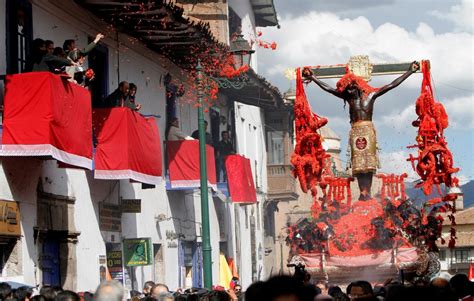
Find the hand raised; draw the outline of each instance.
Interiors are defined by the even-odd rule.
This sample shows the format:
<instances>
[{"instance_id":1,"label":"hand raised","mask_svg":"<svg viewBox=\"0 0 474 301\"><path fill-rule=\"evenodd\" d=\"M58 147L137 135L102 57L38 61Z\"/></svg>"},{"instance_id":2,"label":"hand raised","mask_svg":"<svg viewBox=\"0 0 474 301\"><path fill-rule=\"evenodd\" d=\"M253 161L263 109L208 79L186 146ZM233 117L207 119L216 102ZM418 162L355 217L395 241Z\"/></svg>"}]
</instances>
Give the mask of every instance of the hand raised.
<instances>
[{"instance_id":1,"label":"hand raised","mask_svg":"<svg viewBox=\"0 0 474 301\"><path fill-rule=\"evenodd\" d=\"M311 69L307 67L304 67L302 73L303 77L309 77L313 76L313 73Z\"/></svg>"},{"instance_id":2,"label":"hand raised","mask_svg":"<svg viewBox=\"0 0 474 301\"><path fill-rule=\"evenodd\" d=\"M416 61L414 61L413 63L412 61L411 67L411 71L415 72L419 70L420 68L420 63Z\"/></svg>"}]
</instances>

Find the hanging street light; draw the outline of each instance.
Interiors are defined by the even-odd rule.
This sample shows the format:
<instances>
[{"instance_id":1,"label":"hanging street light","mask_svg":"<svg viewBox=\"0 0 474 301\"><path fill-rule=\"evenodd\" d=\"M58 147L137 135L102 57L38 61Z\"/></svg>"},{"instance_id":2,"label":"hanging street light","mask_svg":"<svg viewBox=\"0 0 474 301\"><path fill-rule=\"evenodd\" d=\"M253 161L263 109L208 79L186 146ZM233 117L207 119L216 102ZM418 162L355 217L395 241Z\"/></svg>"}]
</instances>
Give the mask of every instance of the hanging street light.
<instances>
[{"instance_id":1,"label":"hanging street light","mask_svg":"<svg viewBox=\"0 0 474 301\"><path fill-rule=\"evenodd\" d=\"M250 45L247 40L245 40L242 34L238 33L235 38L231 40L229 53L233 56L234 65L233 67L237 70L246 65L250 67L251 57L254 52L255 52ZM235 89L239 90L246 86L249 82L249 78L246 73L242 73L237 77L232 78L220 77L211 77L217 83L219 88L229 89Z\"/></svg>"},{"instance_id":2,"label":"hanging street light","mask_svg":"<svg viewBox=\"0 0 474 301\"><path fill-rule=\"evenodd\" d=\"M234 66L236 70L246 65L250 66L251 59L251 55L255 52L250 45L247 40L244 39L242 34L240 32L230 43L230 52L233 56L235 65Z\"/></svg>"}]
</instances>

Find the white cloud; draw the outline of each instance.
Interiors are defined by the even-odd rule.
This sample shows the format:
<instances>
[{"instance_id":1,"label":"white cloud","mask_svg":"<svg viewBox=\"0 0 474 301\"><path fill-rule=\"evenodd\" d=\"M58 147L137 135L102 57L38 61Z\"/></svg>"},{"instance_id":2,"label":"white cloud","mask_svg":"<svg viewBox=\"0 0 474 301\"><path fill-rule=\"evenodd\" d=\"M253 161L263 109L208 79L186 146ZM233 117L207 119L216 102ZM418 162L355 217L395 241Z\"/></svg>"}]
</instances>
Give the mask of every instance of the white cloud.
<instances>
[{"instance_id":1,"label":"white cloud","mask_svg":"<svg viewBox=\"0 0 474 301\"><path fill-rule=\"evenodd\" d=\"M415 110L415 104L409 106L402 109L401 111L397 110L390 114L389 115L381 116L380 120L378 120L377 124L383 125L387 127L390 127L396 130L400 131L404 131L408 128L412 128L412 121L416 120L417 116Z\"/></svg>"},{"instance_id":2,"label":"white cloud","mask_svg":"<svg viewBox=\"0 0 474 301\"><path fill-rule=\"evenodd\" d=\"M471 96L467 96L450 99L443 101L446 110L449 117L450 127L461 129L474 129L474 94L469 95Z\"/></svg>"},{"instance_id":3,"label":"white cloud","mask_svg":"<svg viewBox=\"0 0 474 301\"><path fill-rule=\"evenodd\" d=\"M441 82L470 87L473 81L473 58L471 54L473 46L473 34L464 32L436 34L428 24L420 23L415 31L409 31L404 28L392 23L385 23L375 29L366 17L359 17L352 19L342 18L332 13L319 13L314 11L301 16L289 18L283 18L280 23L282 29L272 28L263 29L265 39L278 42L278 50L260 57L260 65L268 75L283 74L284 70L289 67L313 65L327 65L347 62L351 55L368 54L372 62L407 62L415 60L427 59L431 60L432 70L435 79ZM419 86L420 82L419 78L408 82L410 86Z\"/></svg>"},{"instance_id":4,"label":"white cloud","mask_svg":"<svg viewBox=\"0 0 474 301\"><path fill-rule=\"evenodd\" d=\"M403 150L398 151L390 152L382 152L379 156L381 167L378 173L395 174L400 174L404 172L408 173L408 180L412 181L419 178L412 168L411 163L405 160L409 157L409 152Z\"/></svg>"},{"instance_id":5,"label":"white cloud","mask_svg":"<svg viewBox=\"0 0 474 301\"><path fill-rule=\"evenodd\" d=\"M449 12L435 11L431 11L430 14L438 18L443 20L447 20L453 22L459 31L460 30L470 32L474 32L474 2L471 0L462 0L461 5L455 5L450 8Z\"/></svg>"},{"instance_id":6,"label":"white cloud","mask_svg":"<svg viewBox=\"0 0 474 301\"><path fill-rule=\"evenodd\" d=\"M458 175L457 176L457 177L459 181L459 185L463 185L469 182L470 181L469 177L466 176L462 174Z\"/></svg>"}]
</instances>

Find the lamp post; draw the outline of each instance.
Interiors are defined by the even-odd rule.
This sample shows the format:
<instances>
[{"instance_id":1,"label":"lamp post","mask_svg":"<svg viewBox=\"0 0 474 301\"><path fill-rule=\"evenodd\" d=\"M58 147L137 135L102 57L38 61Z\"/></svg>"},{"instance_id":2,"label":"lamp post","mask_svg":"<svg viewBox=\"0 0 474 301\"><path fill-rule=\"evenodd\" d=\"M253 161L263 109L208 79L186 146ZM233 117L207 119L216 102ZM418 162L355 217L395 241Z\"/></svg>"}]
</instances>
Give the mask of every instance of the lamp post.
<instances>
[{"instance_id":1,"label":"lamp post","mask_svg":"<svg viewBox=\"0 0 474 301\"><path fill-rule=\"evenodd\" d=\"M206 156L206 136L204 120L203 104L204 90L204 86L202 67L199 59L196 68L197 76L196 80L197 84L198 119L199 147L200 169L200 183L201 205L202 231L203 274L204 278L204 288L212 289L212 250L210 238L210 232L209 209L207 173ZM230 52L234 58L235 66L236 70L246 64L250 64L251 55L254 51L240 33L235 40L231 42L231 47ZM218 78L213 78L220 88L226 85L225 80ZM234 88L240 89L246 84L244 83L238 87L230 86Z\"/></svg>"},{"instance_id":2,"label":"lamp post","mask_svg":"<svg viewBox=\"0 0 474 301\"><path fill-rule=\"evenodd\" d=\"M212 288L212 250L210 240L209 204L208 196L207 170L205 129L203 108L202 107L204 93L202 68L199 59L196 67L197 75L198 121L199 143L200 171L200 183L201 205L202 231L202 241L203 263L204 287L210 289Z\"/></svg>"}]
</instances>

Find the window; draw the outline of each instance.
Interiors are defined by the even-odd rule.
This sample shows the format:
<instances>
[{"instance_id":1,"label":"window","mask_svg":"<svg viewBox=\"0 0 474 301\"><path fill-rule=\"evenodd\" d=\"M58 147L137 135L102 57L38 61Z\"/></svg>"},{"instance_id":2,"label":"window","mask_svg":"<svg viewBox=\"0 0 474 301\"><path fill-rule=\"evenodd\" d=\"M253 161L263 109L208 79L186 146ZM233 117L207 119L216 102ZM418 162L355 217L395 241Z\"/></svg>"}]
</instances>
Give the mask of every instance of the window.
<instances>
[{"instance_id":1,"label":"window","mask_svg":"<svg viewBox=\"0 0 474 301\"><path fill-rule=\"evenodd\" d=\"M468 250L464 250L460 249L462 250L455 250L455 262L458 263L465 263L469 262L469 254Z\"/></svg>"},{"instance_id":2,"label":"window","mask_svg":"<svg viewBox=\"0 0 474 301\"><path fill-rule=\"evenodd\" d=\"M194 242L190 242L186 241L184 242L183 243L184 262L184 266L188 267L192 267L193 263L193 258L194 250L193 245L194 247Z\"/></svg>"},{"instance_id":3,"label":"window","mask_svg":"<svg viewBox=\"0 0 474 301\"><path fill-rule=\"evenodd\" d=\"M230 7L229 8L229 36L232 40L233 34L241 30L242 21L241 19L234 10Z\"/></svg>"},{"instance_id":4,"label":"window","mask_svg":"<svg viewBox=\"0 0 474 301\"><path fill-rule=\"evenodd\" d=\"M439 257L440 261L445 261L446 259L446 250L440 250L439 253Z\"/></svg>"},{"instance_id":5,"label":"window","mask_svg":"<svg viewBox=\"0 0 474 301\"><path fill-rule=\"evenodd\" d=\"M268 164L273 165L279 165L284 164L284 135L283 131L268 131L267 134L268 156Z\"/></svg>"},{"instance_id":6,"label":"window","mask_svg":"<svg viewBox=\"0 0 474 301\"><path fill-rule=\"evenodd\" d=\"M6 4L6 33L7 67L7 73L10 74L21 73L25 66L26 58L30 49L30 45L32 41L32 7L30 1L26 0L19 0L15 1L7 1Z\"/></svg>"}]
</instances>

